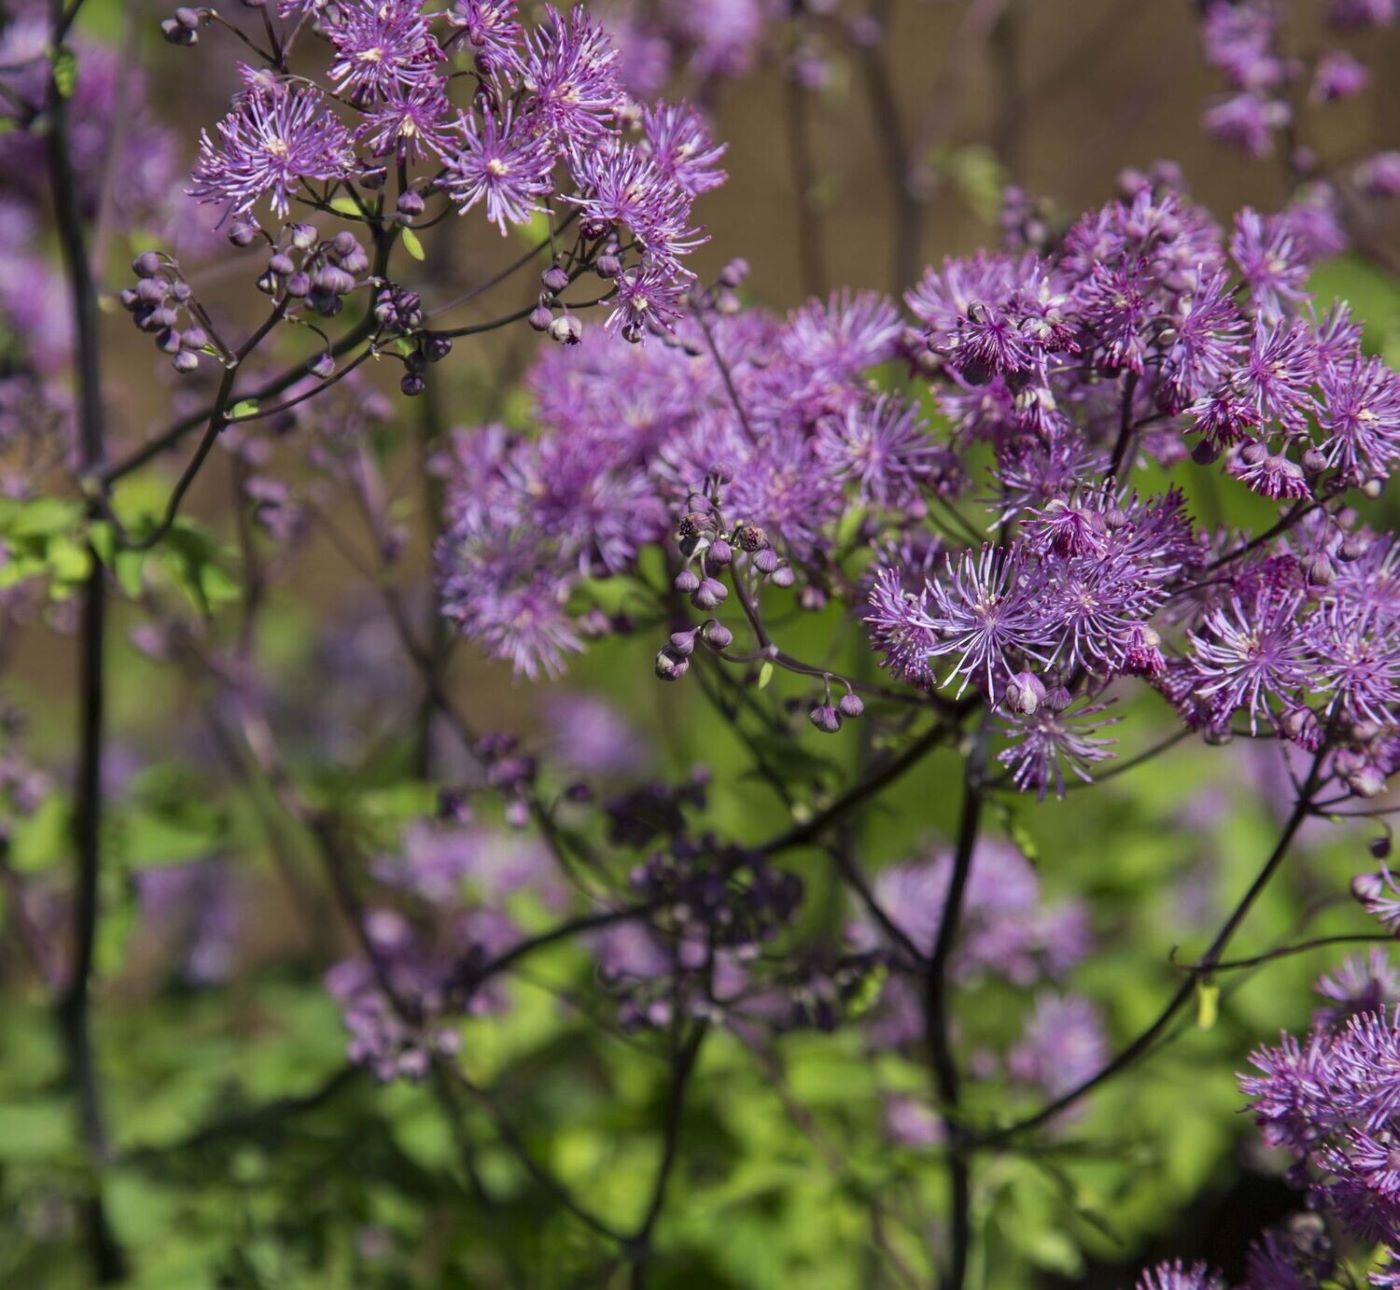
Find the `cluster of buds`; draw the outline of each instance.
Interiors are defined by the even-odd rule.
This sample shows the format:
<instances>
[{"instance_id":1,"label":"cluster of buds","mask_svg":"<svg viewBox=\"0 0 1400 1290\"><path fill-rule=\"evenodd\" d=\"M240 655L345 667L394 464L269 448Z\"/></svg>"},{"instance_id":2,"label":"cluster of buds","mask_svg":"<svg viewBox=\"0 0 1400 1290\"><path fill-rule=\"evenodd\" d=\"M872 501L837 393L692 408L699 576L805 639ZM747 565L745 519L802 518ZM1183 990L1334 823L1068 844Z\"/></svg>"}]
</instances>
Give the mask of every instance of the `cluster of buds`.
<instances>
[{"instance_id":1,"label":"cluster of buds","mask_svg":"<svg viewBox=\"0 0 1400 1290\"><path fill-rule=\"evenodd\" d=\"M501 794L505 802L505 818L513 827L526 827L530 816L529 798L539 770L536 759L520 750L518 738L507 732L493 732L482 736L477 750L483 762L486 785Z\"/></svg>"},{"instance_id":2,"label":"cluster of buds","mask_svg":"<svg viewBox=\"0 0 1400 1290\"><path fill-rule=\"evenodd\" d=\"M153 335L157 348L169 356L176 371L189 374L197 369L199 352L210 352L211 338L189 284L184 279L174 261L154 251L146 251L136 257L131 266L138 280L135 286L124 289L120 295L121 304L131 313L138 329Z\"/></svg>"},{"instance_id":3,"label":"cluster of buds","mask_svg":"<svg viewBox=\"0 0 1400 1290\"><path fill-rule=\"evenodd\" d=\"M314 226L302 222L286 225L285 236L280 243L274 241L267 265L256 285L267 295L285 294L290 300L304 300L314 312L324 317L334 317L343 309L343 297L355 289L370 267L368 255L353 233L343 230L323 241ZM245 222L233 230L229 236L251 242L261 230Z\"/></svg>"},{"instance_id":4,"label":"cluster of buds","mask_svg":"<svg viewBox=\"0 0 1400 1290\"><path fill-rule=\"evenodd\" d=\"M171 17L161 21L160 29L165 40L172 44L188 48L198 43L199 29L214 18L216 12L211 8L195 8L183 6L176 9Z\"/></svg>"},{"instance_id":5,"label":"cluster of buds","mask_svg":"<svg viewBox=\"0 0 1400 1290\"><path fill-rule=\"evenodd\" d=\"M541 273L541 288L536 306L528 316L528 323L533 330L547 333L557 343L569 345L579 344L582 337L582 323L561 301L560 296L570 283L570 274L556 262Z\"/></svg>"}]
</instances>

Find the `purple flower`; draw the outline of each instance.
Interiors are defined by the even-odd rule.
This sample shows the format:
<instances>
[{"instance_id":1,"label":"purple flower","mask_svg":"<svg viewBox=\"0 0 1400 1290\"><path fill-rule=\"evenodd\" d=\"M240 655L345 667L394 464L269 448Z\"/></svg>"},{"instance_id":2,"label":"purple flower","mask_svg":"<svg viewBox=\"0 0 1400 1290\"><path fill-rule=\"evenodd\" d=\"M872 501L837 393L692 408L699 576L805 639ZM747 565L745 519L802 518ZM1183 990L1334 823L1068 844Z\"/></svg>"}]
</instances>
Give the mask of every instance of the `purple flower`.
<instances>
[{"instance_id":1,"label":"purple flower","mask_svg":"<svg viewBox=\"0 0 1400 1290\"><path fill-rule=\"evenodd\" d=\"M1254 424L1264 425L1277 420L1286 431L1296 433L1305 428L1307 417L1317 408L1311 390L1317 376L1316 341L1302 320L1266 322L1263 318L1256 320L1255 331L1247 358L1230 377L1231 393L1247 408Z\"/></svg>"},{"instance_id":2,"label":"purple flower","mask_svg":"<svg viewBox=\"0 0 1400 1290\"><path fill-rule=\"evenodd\" d=\"M1400 10L1397 0L1331 0L1328 12L1328 21L1340 28L1360 28L1389 26L1395 22Z\"/></svg>"},{"instance_id":3,"label":"purple flower","mask_svg":"<svg viewBox=\"0 0 1400 1290\"><path fill-rule=\"evenodd\" d=\"M366 111L355 137L376 156L394 155L410 162L422 161L430 152L441 158L448 157L454 147L448 136L450 128L455 122L455 111L438 84L430 83L405 90L397 87Z\"/></svg>"},{"instance_id":4,"label":"purple flower","mask_svg":"<svg viewBox=\"0 0 1400 1290\"><path fill-rule=\"evenodd\" d=\"M1321 977L1315 987L1317 992L1333 1002L1314 1013L1313 1024L1315 1028L1335 1030L1345 1026L1351 1018L1362 1013L1381 1011L1391 1008L1400 1000L1400 975L1393 966L1386 951L1378 947L1370 950L1365 958L1349 957L1335 973Z\"/></svg>"},{"instance_id":5,"label":"purple flower","mask_svg":"<svg viewBox=\"0 0 1400 1290\"><path fill-rule=\"evenodd\" d=\"M1223 723L1231 712L1246 708L1249 712L1251 732L1256 732L1260 718L1271 720L1270 697L1287 706L1295 694L1310 687L1312 658L1298 627L1302 605L1301 593L1264 590L1244 601L1237 595L1208 609L1199 629L1187 633L1193 650L1189 660L1195 675L1195 691L1217 715L1216 723Z\"/></svg>"},{"instance_id":6,"label":"purple flower","mask_svg":"<svg viewBox=\"0 0 1400 1290\"><path fill-rule=\"evenodd\" d=\"M1222 142L1239 148L1255 159L1267 157L1272 151L1275 132L1287 125L1292 115L1287 103L1250 91L1245 91L1221 100L1205 112L1201 122L1208 133Z\"/></svg>"},{"instance_id":7,"label":"purple flower","mask_svg":"<svg viewBox=\"0 0 1400 1290\"><path fill-rule=\"evenodd\" d=\"M1339 470L1348 481L1359 485L1371 478L1385 478L1394 462L1400 458L1400 376L1380 359L1357 357L1343 363L1325 365L1321 376L1322 406L1317 422L1326 435L1319 446L1330 466Z\"/></svg>"},{"instance_id":8,"label":"purple flower","mask_svg":"<svg viewBox=\"0 0 1400 1290\"><path fill-rule=\"evenodd\" d=\"M217 127L220 140L217 148L206 132L201 133L200 159L193 173L194 186L188 192L199 201L225 203L233 214L247 212L266 194L278 218L286 218L292 194L303 180L333 180L348 174L354 160L349 136L319 91L294 83L276 82L270 90L251 86L236 97L234 109Z\"/></svg>"},{"instance_id":9,"label":"purple flower","mask_svg":"<svg viewBox=\"0 0 1400 1290\"><path fill-rule=\"evenodd\" d=\"M928 582L928 606L920 622L936 639L928 651L933 656L956 655L953 677L961 677L960 695L974 675L991 695L998 681L1013 673L1012 657L1023 655L1046 664L1044 649L1047 642L1046 624L1023 584L1021 561L988 544L976 556L965 551L955 566L952 556L947 557L944 577Z\"/></svg>"},{"instance_id":10,"label":"purple flower","mask_svg":"<svg viewBox=\"0 0 1400 1290\"><path fill-rule=\"evenodd\" d=\"M689 275L680 276L674 267L646 261L623 271L616 279L613 298L614 305L605 325L611 329L620 329L622 335L629 340L640 340L647 332L670 332L681 317L684 298L690 279Z\"/></svg>"},{"instance_id":11,"label":"purple flower","mask_svg":"<svg viewBox=\"0 0 1400 1290\"><path fill-rule=\"evenodd\" d=\"M570 198L581 207L583 227L595 237L619 226L629 229L654 263L680 271L679 258L699 244L699 234L689 223L691 199L681 185L640 149L615 143L599 144L572 159L570 165L582 195Z\"/></svg>"},{"instance_id":12,"label":"purple flower","mask_svg":"<svg viewBox=\"0 0 1400 1290\"><path fill-rule=\"evenodd\" d=\"M1235 87L1245 89L1269 88L1279 84L1286 78L1286 70L1275 48L1279 25L1278 7L1269 0L1207 0L1202 28L1202 36L1206 61L1224 73Z\"/></svg>"},{"instance_id":13,"label":"purple flower","mask_svg":"<svg viewBox=\"0 0 1400 1290\"><path fill-rule=\"evenodd\" d=\"M862 502L873 502L882 506L898 506L912 501L938 462L939 451L913 408L890 396L881 396L872 405L848 407L842 415L824 418L816 442L816 457L839 478L856 482Z\"/></svg>"},{"instance_id":14,"label":"purple flower","mask_svg":"<svg viewBox=\"0 0 1400 1290\"><path fill-rule=\"evenodd\" d=\"M363 0L339 7L340 21L326 26L326 34L338 54L327 72L337 91L361 102L372 102L399 91L421 88L426 82L436 84L435 64L445 57L429 30L429 21L419 0Z\"/></svg>"},{"instance_id":15,"label":"purple flower","mask_svg":"<svg viewBox=\"0 0 1400 1290\"><path fill-rule=\"evenodd\" d=\"M516 0L455 0L448 17L449 21L463 29L469 46L475 54L478 66L488 74L519 69L523 29L518 21Z\"/></svg>"},{"instance_id":16,"label":"purple flower","mask_svg":"<svg viewBox=\"0 0 1400 1290\"><path fill-rule=\"evenodd\" d=\"M1385 199L1400 196L1400 151L1388 151L1374 155L1358 165L1355 170L1355 183L1368 196Z\"/></svg>"},{"instance_id":17,"label":"purple flower","mask_svg":"<svg viewBox=\"0 0 1400 1290\"><path fill-rule=\"evenodd\" d=\"M1161 1263L1143 1272L1133 1290L1226 1290L1226 1285L1222 1277L1201 1261L1187 1266L1180 1260Z\"/></svg>"},{"instance_id":18,"label":"purple flower","mask_svg":"<svg viewBox=\"0 0 1400 1290\"><path fill-rule=\"evenodd\" d=\"M1370 75L1368 69L1353 56L1342 50L1334 50L1323 55L1318 61L1310 94L1315 101L1329 102L1351 98L1361 93L1369 83Z\"/></svg>"},{"instance_id":19,"label":"purple flower","mask_svg":"<svg viewBox=\"0 0 1400 1290\"><path fill-rule=\"evenodd\" d=\"M445 189L464 213L484 200L487 217L505 236L507 223L520 224L528 222L534 213L544 209L538 199L550 192L555 155L548 138L537 130L533 119L515 117L509 106L501 119L487 111L478 125L470 122L463 127L463 148L448 162Z\"/></svg>"},{"instance_id":20,"label":"purple flower","mask_svg":"<svg viewBox=\"0 0 1400 1290\"><path fill-rule=\"evenodd\" d=\"M1046 702L1028 716L1017 715L1003 726L1010 746L998 753L997 760L1008 767L1013 784L1021 792L1034 791L1042 801L1053 787L1057 797L1064 797L1066 767L1084 783L1093 782L1088 767L1111 756L1109 749L1116 745L1116 740L1097 736L1094 732L1117 722L1118 718L1100 716L1106 709L1106 705L1088 704L1075 710Z\"/></svg>"},{"instance_id":21,"label":"purple flower","mask_svg":"<svg viewBox=\"0 0 1400 1290\"><path fill-rule=\"evenodd\" d=\"M603 27L579 6L565 18L552 6L546 6L546 18L528 38L521 68L522 83L530 95L532 108L559 145L580 151L604 133L605 124L621 106L624 97L615 66L617 56Z\"/></svg>"},{"instance_id":22,"label":"purple flower","mask_svg":"<svg viewBox=\"0 0 1400 1290\"><path fill-rule=\"evenodd\" d=\"M1251 297L1261 318L1267 322L1276 322L1306 295L1308 267L1289 232L1287 223L1276 216L1265 220L1249 207L1237 213L1234 232L1230 242L1230 252L1251 292Z\"/></svg>"},{"instance_id":23,"label":"purple flower","mask_svg":"<svg viewBox=\"0 0 1400 1290\"><path fill-rule=\"evenodd\" d=\"M1244 323L1231 291L1229 277L1222 269L1203 276L1177 298L1170 322L1170 342L1164 355L1160 401L1166 411L1181 412L1220 383L1243 349Z\"/></svg>"},{"instance_id":24,"label":"purple flower","mask_svg":"<svg viewBox=\"0 0 1400 1290\"><path fill-rule=\"evenodd\" d=\"M1099 1009L1093 1002L1083 996L1042 993L1037 996L1021 1038L1008 1054L1008 1069L1015 1080L1037 1086L1048 1099L1054 1099L1073 1089L1100 1070L1109 1059L1110 1052Z\"/></svg>"},{"instance_id":25,"label":"purple flower","mask_svg":"<svg viewBox=\"0 0 1400 1290\"><path fill-rule=\"evenodd\" d=\"M722 185L728 176L716 165L727 149L727 144L713 144L707 123L696 110L684 104L672 105L658 103L643 112L643 130L652 160L659 170L693 197Z\"/></svg>"}]
</instances>

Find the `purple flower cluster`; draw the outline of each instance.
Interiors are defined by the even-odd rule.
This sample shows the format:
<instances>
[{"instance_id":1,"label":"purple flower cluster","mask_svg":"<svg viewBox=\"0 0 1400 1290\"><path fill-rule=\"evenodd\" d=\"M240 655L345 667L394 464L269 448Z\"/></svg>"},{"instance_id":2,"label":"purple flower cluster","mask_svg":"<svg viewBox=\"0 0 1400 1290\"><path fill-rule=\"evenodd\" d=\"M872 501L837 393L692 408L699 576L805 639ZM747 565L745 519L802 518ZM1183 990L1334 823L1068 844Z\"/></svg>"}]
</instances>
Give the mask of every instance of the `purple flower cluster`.
<instances>
[{"instance_id":1,"label":"purple flower cluster","mask_svg":"<svg viewBox=\"0 0 1400 1290\"><path fill-rule=\"evenodd\" d=\"M1400 1164L1394 1144L1400 1123L1400 1015L1392 1016L1388 1006L1394 999L1394 974L1384 956L1350 964L1335 977L1324 978L1319 989L1337 1005L1324 1009L1302 1041L1286 1033L1277 1047L1263 1047L1251 1055L1252 1071L1239 1077L1267 1143L1292 1155L1291 1180L1308 1189L1310 1206L1332 1216L1350 1236L1369 1245L1383 1244L1392 1263L1400 1264ZM1373 1277L1373 1284L1390 1284L1385 1272Z\"/></svg>"},{"instance_id":2,"label":"purple flower cluster","mask_svg":"<svg viewBox=\"0 0 1400 1290\"><path fill-rule=\"evenodd\" d=\"M390 163L399 166L398 218L410 224L438 194L464 213L480 205L504 235L510 226L563 215L555 201L573 208L599 275L611 284L609 324L631 339L672 327L691 275L683 258L704 239L689 218L695 196L723 182L722 147L711 144L703 119L690 108L660 104L638 110L619 78L618 53L603 25L579 8L565 14L546 6L540 25L526 31L509 0L462 3L449 10L429 10L421 0L360 0L322 10L316 27L333 49L323 85L245 66L243 87L214 139L205 133L191 194L237 214L251 213L265 199L280 221L295 201L323 209L342 186L362 212L386 181ZM560 281L541 295L542 329L571 274L559 268ZM468 104L455 104L451 91L464 75L477 87ZM555 320L558 338L575 340L578 323L566 314ZM436 167L409 180L407 166ZM471 58L471 72L456 69L464 55Z\"/></svg>"},{"instance_id":3,"label":"purple flower cluster","mask_svg":"<svg viewBox=\"0 0 1400 1290\"><path fill-rule=\"evenodd\" d=\"M1317 157L1297 142L1302 99L1315 106L1356 98L1368 87L1371 72L1348 48L1328 48L1308 59L1285 52L1284 32L1296 8L1289 0L1207 0L1202 6L1202 39L1206 61L1226 79L1230 91L1216 99L1204 114L1203 125L1212 136L1256 158L1268 157L1281 139L1289 151L1288 164L1296 173L1316 170ZM1325 15L1334 35L1394 25L1400 12L1393 0L1331 0ZM1383 154L1355 167L1351 182L1372 196L1394 196L1400 189L1366 182L1369 171L1386 168Z\"/></svg>"}]
</instances>

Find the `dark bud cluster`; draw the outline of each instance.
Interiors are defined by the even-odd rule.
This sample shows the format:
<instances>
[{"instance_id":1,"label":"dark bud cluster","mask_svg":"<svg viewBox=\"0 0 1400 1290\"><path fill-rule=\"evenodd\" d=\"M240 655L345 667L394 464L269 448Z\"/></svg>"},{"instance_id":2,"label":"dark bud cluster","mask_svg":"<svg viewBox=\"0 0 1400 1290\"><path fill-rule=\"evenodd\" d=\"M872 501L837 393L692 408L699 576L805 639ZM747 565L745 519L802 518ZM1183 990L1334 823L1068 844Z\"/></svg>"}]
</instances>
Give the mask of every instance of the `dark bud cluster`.
<instances>
[{"instance_id":1,"label":"dark bud cluster","mask_svg":"<svg viewBox=\"0 0 1400 1290\"><path fill-rule=\"evenodd\" d=\"M120 302L131 314L138 329L152 335L157 348L171 357L172 364L179 373L190 373L197 369L199 352L210 352L211 341L192 291L174 261L154 251L144 251L131 264L138 282L120 293Z\"/></svg>"}]
</instances>

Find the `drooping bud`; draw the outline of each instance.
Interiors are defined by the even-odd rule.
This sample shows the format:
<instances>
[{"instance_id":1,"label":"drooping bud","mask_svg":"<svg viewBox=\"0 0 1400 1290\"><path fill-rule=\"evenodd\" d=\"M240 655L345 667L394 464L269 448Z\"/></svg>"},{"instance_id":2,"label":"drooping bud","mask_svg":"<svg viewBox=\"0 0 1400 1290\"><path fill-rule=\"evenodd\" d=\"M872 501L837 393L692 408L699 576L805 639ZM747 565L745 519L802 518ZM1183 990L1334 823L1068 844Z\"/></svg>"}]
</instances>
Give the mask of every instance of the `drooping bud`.
<instances>
[{"instance_id":1,"label":"drooping bud","mask_svg":"<svg viewBox=\"0 0 1400 1290\"><path fill-rule=\"evenodd\" d=\"M1023 671L1012 676L1005 686L1005 701L1010 710L1022 716L1033 716L1046 700L1047 694L1046 688L1039 678L1029 671Z\"/></svg>"},{"instance_id":2,"label":"drooping bud","mask_svg":"<svg viewBox=\"0 0 1400 1290\"><path fill-rule=\"evenodd\" d=\"M865 705L858 695L853 692L849 692L841 698L838 706L840 714L847 718L854 719L859 717L863 714Z\"/></svg>"},{"instance_id":3,"label":"drooping bud","mask_svg":"<svg viewBox=\"0 0 1400 1290\"><path fill-rule=\"evenodd\" d=\"M842 717L835 707L829 704L822 704L812 709L809 715L809 719L816 728L822 732L834 734L840 730L842 723Z\"/></svg>"}]
</instances>

